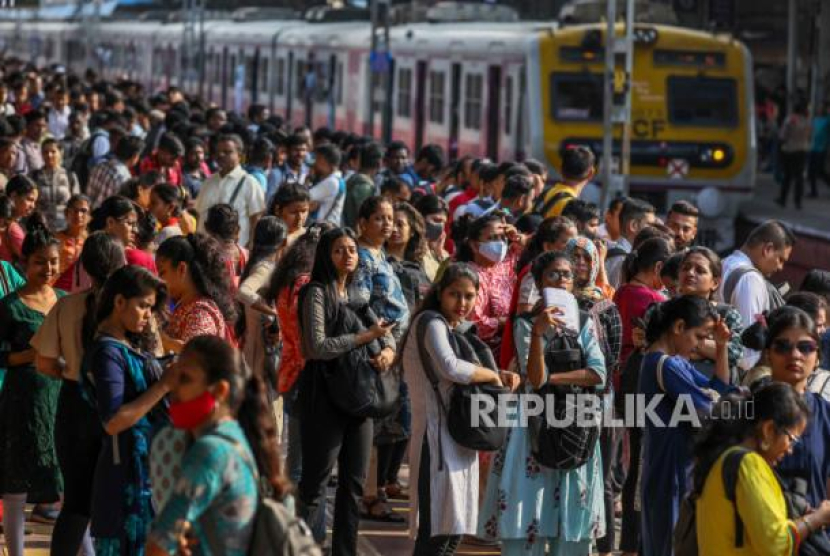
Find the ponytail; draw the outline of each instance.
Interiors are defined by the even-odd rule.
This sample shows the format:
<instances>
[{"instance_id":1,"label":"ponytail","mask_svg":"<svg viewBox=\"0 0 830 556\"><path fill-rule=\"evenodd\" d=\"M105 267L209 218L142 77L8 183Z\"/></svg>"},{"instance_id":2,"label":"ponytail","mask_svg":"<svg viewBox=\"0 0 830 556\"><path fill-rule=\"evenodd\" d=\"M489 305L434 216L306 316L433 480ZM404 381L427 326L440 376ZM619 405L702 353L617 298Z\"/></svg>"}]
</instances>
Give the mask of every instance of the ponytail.
<instances>
[{"instance_id":1,"label":"ponytail","mask_svg":"<svg viewBox=\"0 0 830 556\"><path fill-rule=\"evenodd\" d=\"M647 240L631 251L627 256L623 264L623 281L627 283L632 280L634 276L641 272L653 269L656 264L665 262L671 256L672 252L670 243L662 238L656 237Z\"/></svg>"},{"instance_id":2,"label":"ponytail","mask_svg":"<svg viewBox=\"0 0 830 556\"><path fill-rule=\"evenodd\" d=\"M687 328L694 328L702 325L716 317L713 307L706 299L693 295L685 295L671 299L656 306L647 324L645 333L647 345L653 344L673 328L676 321L683 320Z\"/></svg>"}]
</instances>

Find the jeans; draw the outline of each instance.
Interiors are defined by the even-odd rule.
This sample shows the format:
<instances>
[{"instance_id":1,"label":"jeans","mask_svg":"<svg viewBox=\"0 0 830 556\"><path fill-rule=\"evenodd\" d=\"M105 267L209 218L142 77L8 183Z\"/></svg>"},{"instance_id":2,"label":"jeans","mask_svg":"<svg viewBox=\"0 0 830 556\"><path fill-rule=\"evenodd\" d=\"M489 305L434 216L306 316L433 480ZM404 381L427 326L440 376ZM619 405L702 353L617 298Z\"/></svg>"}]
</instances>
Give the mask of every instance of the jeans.
<instances>
[{"instance_id":1,"label":"jeans","mask_svg":"<svg viewBox=\"0 0 830 556\"><path fill-rule=\"evenodd\" d=\"M818 194L817 187L818 178L822 180L828 185L830 185L830 177L826 174L825 165L827 156L827 152L821 152L811 151L809 155L807 172L811 190L811 195L815 196Z\"/></svg>"},{"instance_id":2,"label":"jeans","mask_svg":"<svg viewBox=\"0 0 830 556\"><path fill-rule=\"evenodd\" d=\"M302 474L302 447L301 420L298 414L292 416L285 412L284 418L284 422L288 430L288 444L286 460L286 472L290 480L293 484L298 485ZM312 531L314 538L320 542L324 541L326 533L325 504L323 504L322 511L318 512L315 517L316 521L308 524Z\"/></svg>"},{"instance_id":3,"label":"jeans","mask_svg":"<svg viewBox=\"0 0 830 556\"><path fill-rule=\"evenodd\" d=\"M781 152L783 167L783 179L779 201L781 205L786 205L790 189L790 185L793 181L795 186L794 193L795 207L800 209L803 195L804 181L804 173L807 153L803 151L796 151L794 152Z\"/></svg>"},{"instance_id":4,"label":"jeans","mask_svg":"<svg viewBox=\"0 0 830 556\"><path fill-rule=\"evenodd\" d=\"M301 435L310 441L302 442L302 473L298 488L300 516L311 524L318 523L325 511L326 490L334 465L338 463L338 483L335 499L331 555L336 556L356 556L359 520L359 502L363 495L363 485L366 478L373 437L371 420L349 416L333 407L326 392L316 392L303 408L300 425ZM314 377L320 381L323 377Z\"/></svg>"},{"instance_id":5,"label":"jeans","mask_svg":"<svg viewBox=\"0 0 830 556\"><path fill-rule=\"evenodd\" d=\"M614 511L615 483L613 471L620 435L623 429L609 426L602 429L599 441L600 445L604 483L604 498L606 533L604 537L597 539L597 551L601 553L612 553L615 549L615 516Z\"/></svg>"},{"instance_id":6,"label":"jeans","mask_svg":"<svg viewBox=\"0 0 830 556\"><path fill-rule=\"evenodd\" d=\"M639 486L641 447L643 430L638 428L626 429L629 435L630 451L630 462L623 490L622 497L623 512L620 545L620 552L638 552L640 543L641 517L640 511L635 509L635 503Z\"/></svg>"},{"instance_id":7,"label":"jeans","mask_svg":"<svg viewBox=\"0 0 830 556\"><path fill-rule=\"evenodd\" d=\"M428 443L425 435L422 442L422 448L419 468L418 493L418 510L419 526L413 556L453 556L461 540L461 535L445 535L431 536L431 507L430 484L430 456Z\"/></svg>"}]
</instances>

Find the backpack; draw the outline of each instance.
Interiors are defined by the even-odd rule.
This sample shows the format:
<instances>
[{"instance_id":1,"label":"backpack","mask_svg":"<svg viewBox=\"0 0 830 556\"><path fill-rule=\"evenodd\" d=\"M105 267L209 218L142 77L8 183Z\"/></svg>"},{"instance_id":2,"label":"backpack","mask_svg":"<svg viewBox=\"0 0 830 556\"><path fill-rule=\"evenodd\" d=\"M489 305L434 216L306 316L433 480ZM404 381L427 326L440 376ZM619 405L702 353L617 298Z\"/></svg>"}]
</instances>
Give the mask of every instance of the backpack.
<instances>
[{"instance_id":1,"label":"backpack","mask_svg":"<svg viewBox=\"0 0 830 556\"><path fill-rule=\"evenodd\" d=\"M570 191L560 191L553 194L548 197L547 195L543 196L541 201L538 206L539 208L534 212L538 212L543 218L548 218L548 212L560 202L565 199L569 201L562 208L568 204L572 200L576 198ZM549 191L553 192L553 188Z\"/></svg>"},{"instance_id":2,"label":"backpack","mask_svg":"<svg viewBox=\"0 0 830 556\"><path fill-rule=\"evenodd\" d=\"M674 556L696 556L700 554L698 544L696 525L696 497L691 494L684 498L680 508L679 515L673 534L673 546ZM727 499L733 504L735 523L735 547L740 548L744 546L744 525L738 513L736 501L736 490L740 466L744 457L749 451L743 448L739 448L726 455L722 467L722 478Z\"/></svg>"},{"instance_id":3,"label":"backpack","mask_svg":"<svg viewBox=\"0 0 830 556\"><path fill-rule=\"evenodd\" d=\"M539 416L528 416L529 435L532 455L540 464L551 469L568 470L576 469L586 464L595 451L600 434L601 416L601 397L593 387L585 387L570 385L553 385L547 382L536 392L544 398L545 409ZM545 348L545 366L553 372L567 372L585 368L587 364L585 354L578 340L578 332L567 329L557 329ZM593 403L598 413L589 425L574 418L575 405L568 402L578 395L581 401L593 396ZM581 330L589 318L588 312L579 310L579 325ZM570 423L566 426L548 423L547 416L553 416L558 424L569 418L573 418ZM529 315L519 317L529 319ZM552 404L552 411L548 405Z\"/></svg>"},{"instance_id":4,"label":"backpack","mask_svg":"<svg viewBox=\"0 0 830 556\"><path fill-rule=\"evenodd\" d=\"M302 519L291 514L282 503L260 493L255 515L252 535L247 554L251 556L271 555L276 556L322 556L322 551L313 539L310 529ZM239 456L251 470L257 484L261 484L256 464L248 452L244 450L237 440L221 433L213 432L211 434L226 441L232 445Z\"/></svg>"},{"instance_id":5,"label":"backpack","mask_svg":"<svg viewBox=\"0 0 830 556\"><path fill-rule=\"evenodd\" d=\"M812 509L808 497L809 486L807 480L797 475L789 474L780 474L776 472L786 502L788 518L794 521L810 513ZM830 539L825 531L821 530L802 539L798 551L798 556L825 556L830 554Z\"/></svg>"},{"instance_id":6,"label":"backpack","mask_svg":"<svg viewBox=\"0 0 830 556\"><path fill-rule=\"evenodd\" d=\"M80 190L85 194L91 171L91 163L93 156L93 148L95 140L101 137L109 136L107 132L99 129L93 132L81 145L71 164L70 170L74 173L78 180Z\"/></svg>"},{"instance_id":7,"label":"backpack","mask_svg":"<svg viewBox=\"0 0 830 556\"><path fill-rule=\"evenodd\" d=\"M506 443L508 427L499 425L494 418L492 423L472 418L473 408L478 408L483 397L491 397L493 407L498 407L498 397L509 392L507 388L482 383L466 384L454 383L450 390L448 405L439 389L439 379L432 365L432 361L426 349L425 339L427 326L435 319L439 319L446 324L445 318L435 311L425 311L419 319L415 338L423 368L434 392L439 406L439 436L443 428L440 421L446 417L449 435L457 444L471 450L482 451L494 451L499 449ZM453 330L447 325L449 332L449 343L458 358L496 371L495 361L487 345L478 337L474 326L464 330ZM439 469L443 469L444 465L443 451L439 439Z\"/></svg>"},{"instance_id":8,"label":"backpack","mask_svg":"<svg viewBox=\"0 0 830 556\"><path fill-rule=\"evenodd\" d=\"M743 277L751 273L756 273L762 278L767 289L769 311L779 308L785 305L785 301L781 293L776 286L767 280L756 268L747 266L742 266L735 269L730 273L723 286L723 302L732 305L732 297L736 288Z\"/></svg>"}]
</instances>

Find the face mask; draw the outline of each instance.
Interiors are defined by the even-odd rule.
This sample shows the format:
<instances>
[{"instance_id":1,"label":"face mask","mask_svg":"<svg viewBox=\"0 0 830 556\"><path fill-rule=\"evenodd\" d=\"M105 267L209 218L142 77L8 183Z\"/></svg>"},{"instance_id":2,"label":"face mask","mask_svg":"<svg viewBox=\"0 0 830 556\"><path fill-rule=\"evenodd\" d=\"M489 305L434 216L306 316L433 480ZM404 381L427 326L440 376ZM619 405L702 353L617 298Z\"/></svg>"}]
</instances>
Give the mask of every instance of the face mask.
<instances>
[{"instance_id":1,"label":"face mask","mask_svg":"<svg viewBox=\"0 0 830 556\"><path fill-rule=\"evenodd\" d=\"M178 429L188 430L192 430L200 426L208 419L215 409L216 403L216 399L210 391L205 391L203 394L191 400L184 402L171 402L169 408L169 413L173 426Z\"/></svg>"},{"instance_id":2,"label":"face mask","mask_svg":"<svg viewBox=\"0 0 830 556\"><path fill-rule=\"evenodd\" d=\"M490 241L481 243L478 250L481 255L490 261L497 264L502 262L507 255L508 247L507 243L503 241Z\"/></svg>"},{"instance_id":3,"label":"face mask","mask_svg":"<svg viewBox=\"0 0 830 556\"><path fill-rule=\"evenodd\" d=\"M442 234L444 230L444 224L438 222L426 221L425 233L427 241L435 241L439 239Z\"/></svg>"}]
</instances>

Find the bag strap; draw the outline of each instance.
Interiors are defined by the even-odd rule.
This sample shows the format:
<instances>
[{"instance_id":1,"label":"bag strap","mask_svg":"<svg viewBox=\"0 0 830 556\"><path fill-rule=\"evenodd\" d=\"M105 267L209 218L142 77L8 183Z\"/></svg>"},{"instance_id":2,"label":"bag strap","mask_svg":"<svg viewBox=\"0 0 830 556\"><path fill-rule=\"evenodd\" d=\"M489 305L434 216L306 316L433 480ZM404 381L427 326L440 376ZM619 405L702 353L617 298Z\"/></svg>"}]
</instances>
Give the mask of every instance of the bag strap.
<instances>
[{"instance_id":1,"label":"bag strap","mask_svg":"<svg viewBox=\"0 0 830 556\"><path fill-rule=\"evenodd\" d=\"M733 270L724 284L723 295L723 302L727 304L731 304L731 299L737 286L742 278L746 275L753 272L760 274L754 267L742 266Z\"/></svg>"},{"instance_id":2,"label":"bag strap","mask_svg":"<svg viewBox=\"0 0 830 556\"><path fill-rule=\"evenodd\" d=\"M722 476L726 497L732 504L735 522L735 548L741 548L744 544L744 525L737 508L736 492L741 462L748 451L742 448L738 448L728 453L725 457L722 466Z\"/></svg>"},{"instance_id":3,"label":"bag strap","mask_svg":"<svg viewBox=\"0 0 830 556\"><path fill-rule=\"evenodd\" d=\"M433 367L431 358L426 348L426 334L427 328L432 321L438 319L443 319L436 313L427 311L420 317L417 328L415 340L418 345L419 353L423 369L431 385L439 406L438 441L438 456L439 470L443 470L444 466L444 458L441 439L442 433L442 423L444 415L448 413L448 410L441 395L439 387L439 380Z\"/></svg>"},{"instance_id":4,"label":"bag strap","mask_svg":"<svg viewBox=\"0 0 830 556\"><path fill-rule=\"evenodd\" d=\"M228 203L230 205L233 207L235 201L238 196L241 189L247 177L247 173L242 176L238 182Z\"/></svg>"},{"instance_id":5,"label":"bag strap","mask_svg":"<svg viewBox=\"0 0 830 556\"><path fill-rule=\"evenodd\" d=\"M318 222L326 222L331 215L334 211L340 199L344 196L346 191L345 182L342 178L338 178L339 182L338 187L338 192L330 208L326 214L322 219L318 219Z\"/></svg>"},{"instance_id":6,"label":"bag strap","mask_svg":"<svg viewBox=\"0 0 830 556\"><path fill-rule=\"evenodd\" d=\"M6 270L4 265L0 265L0 281L2 281L2 287L4 295L8 295L11 291L10 284L8 279Z\"/></svg>"},{"instance_id":7,"label":"bag strap","mask_svg":"<svg viewBox=\"0 0 830 556\"><path fill-rule=\"evenodd\" d=\"M666 393L663 374L664 366L665 361L668 359L668 355L663 355L661 356L657 366L656 377L657 382L659 387L662 392Z\"/></svg>"},{"instance_id":8,"label":"bag strap","mask_svg":"<svg viewBox=\"0 0 830 556\"><path fill-rule=\"evenodd\" d=\"M540 210L539 213L542 217L546 217L548 211L552 209L559 202L564 199L569 198L573 199L575 198L571 192L567 191L559 191L551 196L550 198L545 201Z\"/></svg>"}]
</instances>

